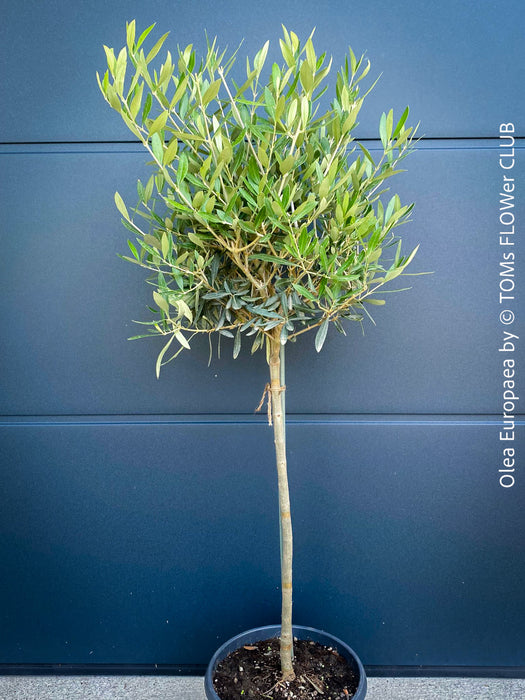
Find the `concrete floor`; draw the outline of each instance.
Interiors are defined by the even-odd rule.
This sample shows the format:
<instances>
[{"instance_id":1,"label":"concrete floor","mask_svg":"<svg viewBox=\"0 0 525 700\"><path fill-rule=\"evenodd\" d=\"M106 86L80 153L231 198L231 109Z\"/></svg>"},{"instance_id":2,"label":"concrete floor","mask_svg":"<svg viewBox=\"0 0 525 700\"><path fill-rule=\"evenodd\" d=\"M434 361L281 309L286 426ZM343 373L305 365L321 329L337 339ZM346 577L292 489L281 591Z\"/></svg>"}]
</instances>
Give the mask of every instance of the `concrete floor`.
<instances>
[{"instance_id":1,"label":"concrete floor","mask_svg":"<svg viewBox=\"0 0 525 700\"><path fill-rule=\"evenodd\" d=\"M0 700L205 700L202 677L102 676L2 676L0 680ZM525 679L405 678L368 678L367 700L525 700Z\"/></svg>"}]
</instances>

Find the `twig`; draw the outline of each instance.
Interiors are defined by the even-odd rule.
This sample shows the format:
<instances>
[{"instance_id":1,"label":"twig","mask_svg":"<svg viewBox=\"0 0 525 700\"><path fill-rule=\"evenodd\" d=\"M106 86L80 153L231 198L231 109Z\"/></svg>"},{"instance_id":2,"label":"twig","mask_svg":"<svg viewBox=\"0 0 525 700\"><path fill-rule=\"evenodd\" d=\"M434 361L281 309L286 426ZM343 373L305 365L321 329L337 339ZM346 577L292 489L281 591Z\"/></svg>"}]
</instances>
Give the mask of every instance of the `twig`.
<instances>
[{"instance_id":1,"label":"twig","mask_svg":"<svg viewBox=\"0 0 525 700\"><path fill-rule=\"evenodd\" d=\"M325 694L324 693L323 689L316 684L309 676L305 675L303 675L302 678L306 679L314 688L315 690L321 694Z\"/></svg>"}]
</instances>

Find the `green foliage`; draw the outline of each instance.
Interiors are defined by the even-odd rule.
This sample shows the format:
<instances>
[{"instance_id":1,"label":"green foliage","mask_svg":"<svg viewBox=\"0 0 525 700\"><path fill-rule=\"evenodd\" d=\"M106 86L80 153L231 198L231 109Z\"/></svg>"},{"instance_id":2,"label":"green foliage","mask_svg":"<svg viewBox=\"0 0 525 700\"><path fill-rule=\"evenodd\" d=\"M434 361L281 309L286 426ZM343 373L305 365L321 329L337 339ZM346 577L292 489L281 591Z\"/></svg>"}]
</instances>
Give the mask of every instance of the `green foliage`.
<instances>
[{"instance_id":1,"label":"green foliage","mask_svg":"<svg viewBox=\"0 0 525 700\"><path fill-rule=\"evenodd\" d=\"M168 339L157 361L157 370L184 349L195 334L216 332L234 339L234 356L239 353L242 337L252 336L252 352L265 346L265 339L279 330L282 344L314 328L316 350L322 349L330 321L343 333L342 319L361 320L365 302L384 303L373 296L379 288L404 272L417 250L404 257L393 231L408 218L413 205L403 205L396 194L383 204L385 181L399 171L398 164L411 151L414 129L406 126L408 107L396 123L392 110L381 116L379 133L382 149L376 163L369 151L352 136L364 98L359 85L371 66L351 51L335 79L335 95L327 112L319 114L319 99L327 89L332 60L315 52L311 35L304 44L284 27L280 42L283 64L274 63L262 79L269 42L246 65L246 81L240 86L229 75L235 59L208 42L206 55L199 59L191 45L170 54L153 70L152 63L168 38L165 33L146 54L143 45L153 26L136 38L134 21L127 24L127 45L118 52L105 47L108 69L98 82L105 99L149 152L153 171L146 185L138 181L138 204L131 214L117 192L114 199L126 227L135 235L139 246L130 241L131 262L150 270L156 319L146 323L148 335L164 335Z\"/></svg>"}]
</instances>

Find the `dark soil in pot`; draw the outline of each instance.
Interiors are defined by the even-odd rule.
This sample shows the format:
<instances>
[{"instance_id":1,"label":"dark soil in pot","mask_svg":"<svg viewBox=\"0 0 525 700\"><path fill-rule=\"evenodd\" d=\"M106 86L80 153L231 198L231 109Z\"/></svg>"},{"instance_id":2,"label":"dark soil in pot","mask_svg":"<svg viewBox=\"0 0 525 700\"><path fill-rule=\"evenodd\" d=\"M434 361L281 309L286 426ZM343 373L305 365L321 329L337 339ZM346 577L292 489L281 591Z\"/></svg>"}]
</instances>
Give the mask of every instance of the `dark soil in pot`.
<instances>
[{"instance_id":1,"label":"dark soil in pot","mask_svg":"<svg viewBox=\"0 0 525 700\"><path fill-rule=\"evenodd\" d=\"M335 649L307 640L294 640L294 666L296 677L292 682L281 682L279 650L279 639L273 638L261 642L245 645L226 656L217 666L213 675L213 684L216 692L222 700L243 700L249 698L280 700L350 700L356 691L359 679L343 657Z\"/></svg>"}]
</instances>

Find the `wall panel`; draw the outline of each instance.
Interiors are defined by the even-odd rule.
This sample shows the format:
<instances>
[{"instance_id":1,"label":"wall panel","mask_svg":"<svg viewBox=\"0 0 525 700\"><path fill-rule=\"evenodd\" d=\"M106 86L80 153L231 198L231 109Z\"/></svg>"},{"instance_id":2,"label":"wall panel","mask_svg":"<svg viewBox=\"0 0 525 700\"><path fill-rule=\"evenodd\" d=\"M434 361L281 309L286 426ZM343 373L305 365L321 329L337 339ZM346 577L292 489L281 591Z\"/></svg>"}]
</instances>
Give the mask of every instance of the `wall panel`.
<instances>
[{"instance_id":1,"label":"wall panel","mask_svg":"<svg viewBox=\"0 0 525 700\"><path fill-rule=\"evenodd\" d=\"M0 517L2 535L0 560L7 573L2 582L2 662L204 664L219 640L253 625L269 623L279 615L278 541L271 431L266 424L238 419L226 421L119 422L111 425L82 423L27 425L3 424L1 461L11 467ZM503 490L498 485L498 420L469 417L465 420L291 420L289 427L290 473L296 546L295 612L297 623L323 627L350 640L369 665L506 666L521 665L524 610L521 583L525 575L521 533L523 489ZM522 423L517 449L524 450Z\"/></svg>"},{"instance_id":2,"label":"wall panel","mask_svg":"<svg viewBox=\"0 0 525 700\"><path fill-rule=\"evenodd\" d=\"M114 209L113 194L117 188L131 205L136 201L135 179L145 173L143 154L128 146L98 152L73 146L65 150L19 146L2 156L5 169L14 173L1 191L6 234L3 247L9 265L2 275L0 290L6 302L0 313L6 332L0 339L5 365L0 380L0 411L10 415L59 414L228 413L253 412L267 379L263 355L251 356L248 345L237 362L230 362L231 343L222 342L222 360L218 360L216 346L210 367L208 342L203 340L164 369L161 383L154 378L154 358L162 346L160 339L126 342L126 338L142 331L130 319L149 320L150 289L141 270L119 260L117 254L127 254L126 233ZM500 409L502 327L499 320L500 247L498 222L501 178L496 144L476 148L466 142L454 149L426 142L408 163L408 172L400 177L398 190L405 202L417 202L412 223L404 228L406 251L420 243L420 252L412 269L429 275L402 278L397 287L412 286L411 292L385 294L386 307L370 307L376 326L366 317L363 325L348 323L346 339L330 328L330 342L319 356L315 351L312 338L306 337L289 347L289 410L294 413L494 413ZM20 227L19 218L29 190L37 220ZM518 255L514 264L516 279L524 277L524 256ZM525 202L518 197L514 211L518 221L525 218ZM522 149L513 175L523 178L525 162ZM512 326L516 336L523 333L523 317ZM342 380L332 369L340 362ZM515 250L523 250L518 236Z\"/></svg>"},{"instance_id":3,"label":"wall panel","mask_svg":"<svg viewBox=\"0 0 525 700\"><path fill-rule=\"evenodd\" d=\"M134 0L115 0L111 3L73 3L57 0L51 4L29 0L22 5L6 4L0 35L0 62L6 67L0 89L3 108L0 118L0 141L129 140L129 133L117 116L106 109L95 81L95 72L104 70L103 44L116 48L125 45L124 21L135 18L142 29L156 21L160 34L171 29L174 47L192 43L201 50L205 44L203 29L219 37L221 45L236 48L244 38L245 51L252 56L268 37L275 40L268 60L280 60L277 38L281 35L281 22L305 37L316 27L317 45L334 56L335 65L342 65L349 43L358 55L366 51L373 64L373 76L383 75L363 112L361 122L366 136L376 136L380 113L392 105L399 114L409 103L416 121L422 122L422 133L430 137L493 136L499 121L516 118L523 106L520 86L525 80L523 33L525 23L520 0L509 0L503 5L491 0L458 2L447 0L435 5L409 0L396 5L384 0L348 4L345 0L321 4L309 0L267 1L261 13L240 0L167 4L154 0L145 5ZM240 60L239 70L244 72L244 60Z\"/></svg>"}]
</instances>

